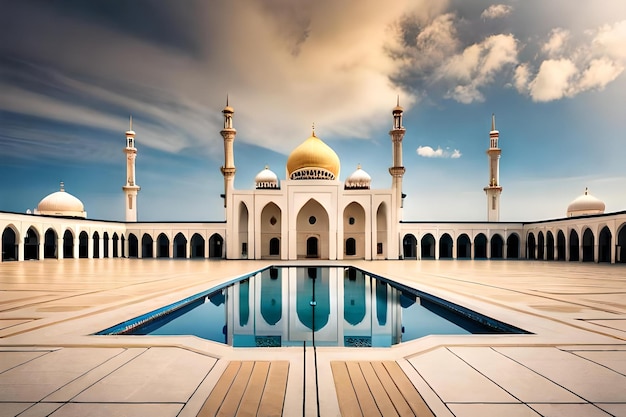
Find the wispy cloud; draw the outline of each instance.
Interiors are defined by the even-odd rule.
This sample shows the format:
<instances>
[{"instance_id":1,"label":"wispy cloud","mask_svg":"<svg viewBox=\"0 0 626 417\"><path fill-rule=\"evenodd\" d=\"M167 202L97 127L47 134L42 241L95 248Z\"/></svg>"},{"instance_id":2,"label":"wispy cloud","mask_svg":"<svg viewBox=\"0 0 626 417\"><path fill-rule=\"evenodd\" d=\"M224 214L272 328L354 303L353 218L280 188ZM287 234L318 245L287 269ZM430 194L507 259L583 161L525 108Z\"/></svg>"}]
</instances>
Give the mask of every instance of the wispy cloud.
<instances>
[{"instance_id":1,"label":"wispy cloud","mask_svg":"<svg viewBox=\"0 0 626 417\"><path fill-rule=\"evenodd\" d=\"M445 158L456 159L462 156L461 152L457 149L450 150L450 148L446 148L445 150L440 147L434 149L430 146L419 146L416 151L418 155L423 157L430 158Z\"/></svg>"},{"instance_id":2,"label":"wispy cloud","mask_svg":"<svg viewBox=\"0 0 626 417\"><path fill-rule=\"evenodd\" d=\"M509 15L513 12L513 7L509 5L499 4L495 4L490 6L481 13L481 19L495 19L504 17Z\"/></svg>"}]
</instances>

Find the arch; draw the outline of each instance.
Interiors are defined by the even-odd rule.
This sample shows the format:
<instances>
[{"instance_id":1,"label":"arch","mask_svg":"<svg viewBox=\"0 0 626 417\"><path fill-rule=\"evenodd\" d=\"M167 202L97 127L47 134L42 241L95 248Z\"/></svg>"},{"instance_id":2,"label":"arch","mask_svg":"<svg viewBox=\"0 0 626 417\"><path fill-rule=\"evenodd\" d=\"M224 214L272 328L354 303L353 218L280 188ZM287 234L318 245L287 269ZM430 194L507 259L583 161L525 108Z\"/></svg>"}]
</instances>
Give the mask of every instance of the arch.
<instances>
[{"instance_id":1,"label":"arch","mask_svg":"<svg viewBox=\"0 0 626 417\"><path fill-rule=\"evenodd\" d=\"M511 233L507 239L507 259L520 259L520 240L519 235L515 233Z\"/></svg>"},{"instance_id":2,"label":"arch","mask_svg":"<svg viewBox=\"0 0 626 417\"><path fill-rule=\"evenodd\" d=\"M416 237L412 234L406 234L403 239L403 255L404 259L417 259L417 241Z\"/></svg>"},{"instance_id":3,"label":"arch","mask_svg":"<svg viewBox=\"0 0 626 417\"><path fill-rule=\"evenodd\" d=\"M582 238L582 250L583 254L582 261L585 262L594 262L594 250L595 238L593 233L590 228L586 228L583 233Z\"/></svg>"},{"instance_id":4,"label":"arch","mask_svg":"<svg viewBox=\"0 0 626 417\"><path fill-rule=\"evenodd\" d=\"M492 259L502 259L504 256L504 240L500 234L494 234L491 239L490 257Z\"/></svg>"},{"instance_id":5,"label":"arch","mask_svg":"<svg viewBox=\"0 0 626 417\"><path fill-rule=\"evenodd\" d=\"M615 261L618 263L626 263L626 223L624 223L619 226L617 235L616 257Z\"/></svg>"},{"instance_id":6,"label":"arch","mask_svg":"<svg viewBox=\"0 0 626 417\"><path fill-rule=\"evenodd\" d=\"M119 242L119 238L117 233L115 231L112 238L113 248L113 250L112 257L115 258L119 257L119 248L118 250Z\"/></svg>"},{"instance_id":7,"label":"arch","mask_svg":"<svg viewBox=\"0 0 626 417\"><path fill-rule=\"evenodd\" d=\"M387 216L387 205L383 202L377 207L376 218L376 258L387 258Z\"/></svg>"},{"instance_id":8,"label":"arch","mask_svg":"<svg viewBox=\"0 0 626 417\"><path fill-rule=\"evenodd\" d=\"M471 241L468 235L464 233L459 235L457 239L457 259L471 259Z\"/></svg>"},{"instance_id":9,"label":"arch","mask_svg":"<svg viewBox=\"0 0 626 417\"><path fill-rule=\"evenodd\" d=\"M543 231L539 231L537 238L537 255L536 259L541 260L545 259L544 258L545 252L545 240L544 236Z\"/></svg>"},{"instance_id":10,"label":"arch","mask_svg":"<svg viewBox=\"0 0 626 417\"><path fill-rule=\"evenodd\" d=\"M435 259L435 239L433 235L428 233L422 237L420 241L421 251L421 259Z\"/></svg>"},{"instance_id":11,"label":"arch","mask_svg":"<svg viewBox=\"0 0 626 417\"><path fill-rule=\"evenodd\" d=\"M197 233L193 233L190 244L190 249L191 253L190 254L191 258L204 258L205 248L205 241L204 237Z\"/></svg>"},{"instance_id":12,"label":"arch","mask_svg":"<svg viewBox=\"0 0 626 417\"><path fill-rule=\"evenodd\" d=\"M3 230L2 236L2 261L14 261L18 260L18 234L16 230L10 225Z\"/></svg>"},{"instance_id":13,"label":"arch","mask_svg":"<svg viewBox=\"0 0 626 417\"><path fill-rule=\"evenodd\" d=\"M73 256L74 241L72 232L69 229L64 232L63 239L63 258L73 258L74 254Z\"/></svg>"},{"instance_id":14,"label":"arch","mask_svg":"<svg viewBox=\"0 0 626 417\"><path fill-rule=\"evenodd\" d=\"M562 230L558 230L557 235L557 240L556 244L557 248L557 257L556 255L557 260L561 261L565 261L566 259L566 242L564 233Z\"/></svg>"},{"instance_id":15,"label":"arch","mask_svg":"<svg viewBox=\"0 0 626 417\"><path fill-rule=\"evenodd\" d=\"M105 258L109 258L110 254L109 253L109 236L108 232L104 232L103 237L103 257Z\"/></svg>"},{"instance_id":16,"label":"arch","mask_svg":"<svg viewBox=\"0 0 626 417\"><path fill-rule=\"evenodd\" d=\"M125 251L126 251L125 242L125 238L124 234L121 234L120 243L121 252L120 254L123 259L126 256Z\"/></svg>"},{"instance_id":17,"label":"arch","mask_svg":"<svg viewBox=\"0 0 626 417\"><path fill-rule=\"evenodd\" d=\"M474 259L487 259L487 238L485 234L480 233L474 237Z\"/></svg>"},{"instance_id":18,"label":"arch","mask_svg":"<svg viewBox=\"0 0 626 417\"><path fill-rule=\"evenodd\" d=\"M44 237L44 258L57 258L58 250L57 245L58 241L58 237L56 231L51 228L46 230Z\"/></svg>"},{"instance_id":19,"label":"arch","mask_svg":"<svg viewBox=\"0 0 626 417\"><path fill-rule=\"evenodd\" d=\"M527 237L527 259L531 260L535 260L536 258L536 242L534 233L530 232Z\"/></svg>"},{"instance_id":20,"label":"arch","mask_svg":"<svg viewBox=\"0 0 626 417\"><path fill-rule=\"evenodd\" d=\"M134 233L130 233L128 236L128 257L131 258L138 258L139 256L139 246L138 239Z\"/></svg>"},{"instance_id":21,"label":"arch","mask_svg":"<svg viewBox=\"0 0 626 417\"><path fill-rule=\"evenodd\" d=\"M88 258L88 242L89 238L87 233L86 231L82 231L79 235L79 258Z\"/></svg>"},{"instance_id":22,"label":"arch","mask_svg":"<svg viewBox=\"0 0 626 417\"><path fill-rule=\"evenodd\" d=\"M296 220L297 238L297 256L300 258L314 258L313 253L317 252L317 258L328 259L330 254L329 227L329 216L324 207L316 199L309 199L298 212ZM317 246L317 251L313 251L313 243L312 237L316 238Z\"/></svg>"},{"instance_id":23,"label":"arch","mask_svg":"<svg viewBox=\"0 0 626 417\"><path fill-rule=\"evenodd\" d=\"M154 256L153 250L154 242L154 241L151 235L147 233L144 233L141 240L141 245L142 251L141 249L142 258L153 258Z\"/></svg>"},{"instance_id":24,"label":"arch","mask_svg":"<svg viewBox=\"0 0 626 417\"><path fill-rule=\"evenodd\" d=\"M39 260L39 249L40 241L39 235L36 229L32 225L27 231L26 235L24 239L24 260Z\"/></svg>"},{"instance_id":25,"label":"arch","mask_svg":"<svg viewBox=\"0 0 626 417\"><path fill-rule=\"evenodd\" d=\"M580 259L579 244L579 238L578 233L573 228L570 232L570 240L569 238L570 246L570 256L569 260L572 261L579 261Z\"/></svg>"},{"instance_id":26,"label":"arch","mask_svg":"<svg viewBox=\"0 0 626 417\"><path fill-rule=\"evenodd\" d=\"M223 240L222 236L215 232L209 239L209 258L223 258Z\"/></svg>"},{"instance_id":27,"label":"arch","mask_svg":"<svg viewBox=\"0 0 626 417\"><path fill-rule=\"evenodd\" d=\"M241 202L239 205L238 237L239 240L240 256L241 259L248 259L248 233L249 215L249 211L245 203Z\"/></svg>"},{"instance_id":28,"label":"arch","mask_svg":"<svg viewBox=\"0 0 626 417\"><path fill-rule=\"evenodd\" d=\"M187 240L183 233L181 231L175 235L173 242L173 258L186 258L187 255L186 250Z\"/></svg>"},{"instance_id":29,"label":"arch","mask_svg":"<svg viewBox=\"0 0 626 417\"><path fill-rule=\"evenodd\" d=\"M99 234L96 230L92 235L93 249L93 256L91 256L95 259L100 258L100 238Z\"/></svg>"},{"instance_id":30,"label":"arch","mask_svg":"<svg viewBox=\"0 0 626 417\"><path fill-rule=\"evenodd\" d=\"M307 237L306 246L306 257L309 258L319 258L319 242L317 237L316 236L312 236L308 238Z\"/></svg>"},{"instance_id":31,"label":"arch","mask_svg":"<svg viewBox=\"0 0 626 417\"><path fill-rule=\"evenodd\" d=\"M270 239L269 244L269 255L272 256L279 256L280 254L280 239L276 237L274 237Z\"/></svg>"},{"instance_id":32,"label":"arch","mask_svg":"<svg viewBox=\"0 0 626 417\"><path fill-rule=\"evenodd\" d=\"M546 260L548 260L553 261L555 257L555 247L554 236L552 232L547 230L546 235Z\"/></svg>"},{"instance_id":33,"label":"arch","mask_svg":"<svg viewBox=\"0 0 626 417\"><path fill-rule=\"evenodd\" d=\"M160 233L157 238L157 252L156 256L159 258L168 258L169 256L169 239L164 233Z\"/></svg>"},{"instance_id":34,"label":"arch","mask_svg":"<svg viewBox=\"0 0 626 417\"><path fill-rule=\"evenodd\" d=\"M343 209L343 219L344 241L346 242L345 255L363 259L366 257L365 250L365 231L366 219L365 210L362 205L356 202L352 202Z\"/></svg>"},{"instance_id":35,"label":"arch","mask_svg":"<svg viewBox=\"0 0 626 417\"><path fill-rule=\"evenodd\" d=\"M444 233L440 238L439 243L439 258L450 259L453 257L453 239L448 233Z\"/></svg>"},{"instance_id":36,"label":"arch","mask_svg":"<svg viewBox=\"0 0 626 417\"><path fill-rule=\"evenodd\" d=\"M599 235L598 242L598 262L606 262L610 263L611 261L612 236L608 226L604 226L601 230Z\"/></svg>"},{"instance_id":37,"label":"arch","mask_svg":"<svg viewBox=\"0 0 626 417\"><path fill-rule=\"evenodd\" d=\"M280 257L280 242L282 223L282 213L279 207L275 203L271 202L264 206L261 212L261 257ZM278 246L273 246L271 242L278 243Z\"/></svg>"}]
</instances>

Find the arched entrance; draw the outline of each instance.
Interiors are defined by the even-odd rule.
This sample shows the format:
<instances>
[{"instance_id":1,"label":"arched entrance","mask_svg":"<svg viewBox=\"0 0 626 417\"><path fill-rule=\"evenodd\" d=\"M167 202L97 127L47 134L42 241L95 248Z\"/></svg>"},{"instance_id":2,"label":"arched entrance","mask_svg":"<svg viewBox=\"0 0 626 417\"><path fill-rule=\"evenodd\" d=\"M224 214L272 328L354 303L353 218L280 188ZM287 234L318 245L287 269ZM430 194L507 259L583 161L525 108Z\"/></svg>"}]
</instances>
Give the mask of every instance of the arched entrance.
<instances>
[{"instance_id":1,"label":"arched entrance","mask_svg":"<svg viewBox=\"0 0 626 417\"><path fill-rule=\"evenodd\" d=\"M378 207L376 217L376 225L377 229L376 238L376 257L379 259L387 259L387 229L388 231L387 222L387 209L385 203L381 203Z\"/></svg>"},{"instance_id":2,"label":"arched entrance","mask_svg":"<svg viewBox=\"0 0 626 417\"><path fill-rule=\"evenodd\" d=\"M412 234L406 234L403 239L403 259L417 259L417 241L416 237Z\"/></svg>"},{"instance_id":3,"label":"arched entrance","mask_svg":"<svg viewBox=\"0 0 626 417\"><path fill-rule=\"evenodd\" d=\"M25 238L24 247L24 260L35 260L39 259L39 236L36 230L31 226L27 231Z\"/></svg>"},{"instance_id":4,"label":"arched entrance","mask_svg":"<svg viewBox=\"0 0 626 417\"><path fill-rule=\"evenodd\" d=\"M531 260L535 260L536 258L536 243L534 234L532 232L528 234L527 239L527 259Z\"/></svg>"},{"instance_id":5,"label":"arched entrance","mask_svg":"<svg viewBox=\"0 0 626 417\"><path fill-rule=\"evenodd\" d=\"M98 231L94 232L92 236L93 246L93 258L96 259L100 258L100 239Z\"/></svg>"},{"instance_id":6,"label":"arched entrance","mask_svg":"<svg viewBox=\"0 0 626 417\"><path fill-rule=\"evenodd\" d=\"M457 259L471 259L471 240L467 234L463 233L457 239Z\"/></svg>"},{"instance_id":7,"label":"arched entrance","mask_svg":"<svg viewBox=\"0 0 626 417\"><path fill-rule=\"evenodd\" d=\"M169 239L164 233L160 233L157 239L157 257L162 258L169 258Z\"/></svg>"},{"instance_id":8,"label":"arched entrance","mask_svg":"<svg viewBox=\"0 0 626 417\"><path fill-rule=\"evenodd\" d=\"M204 258L205 246L205 240L200 234L196 233L192 236L190 244L191 256L193 258Z\"/></svg>"},{"instance_id":9,"label":"arched entrance","mask_svg":"<svg viewBox=\"0 0 626 417\"><path fill-rule=\"evenodd\" d=\"M582 262L594 262L594 249L595 239L593 233L588 227L583 233L582 240L582 245L583 255Z\"/></svg>"},{"instance_id":10,"label":"arched entrance","mask_svg":"<svg viewBox=\"0 0 626 417\"><path fill-rule=\"evenodd\" d=\"M44 235L44 258L57 258L57 245L58 239L57 234L54 229L50 228L51 229L47 229Z\"/></svg>"},{"instance_id":11,"label":"arched entrance","mask_svg":"<svg viewBox=\"0 0 626 417\"><path fill-rule=\"evenodd\" d=\"M209 258L223 258L223 238L219 234L215 233L209 239Z\"/></svg>"},{"instance_id":12,"label":"arched entrance","mask_svg":"<svg viewBox=\"0 0 626 417\"><path fill-rule=\"evenodd\" d=\"M428 233L422 237L420 241L421 251L421 259L435 259L435 239L432 234Z\"/></svg>"},{"instance_id":13,"label":"arched entrance","mask_svg":"<svg viewBox=\"0 0 626 417\"><path fill-rule=\"evenodd\" d=\"M572 261L578 261L580 260L579 251L579 237L577 232L573 229L570 232L569 246L570 248L570 256L569 260Z\"/></svg>"},{"instance_id":14,"label":"arched entrance","mask_svg":"<svg viewBox=\"0 0 626 417\"><path fill-rule=\"evenodd\" d=\"M173 252L173 258L186 258L186 250L187 240L185 236L180 232L174 237Z\"/></svg>"},{"instance_id":15,"label":"arched entrance","mask_svg":"<svg viewBox=\"0 0 626 417\"><path fill-rule=\"evenodd\" d=\"M520 259L520 241L519 237L516 233L512 233L507 239L507 259Z\"/></svg>"},{"instance_id":16,"label":"arched entrance","mask_svg":"<svg viewBox=\"0 0 626 417\"><path fill-rule=\"evenodd\" d=\"M268 203L263 209L261 213L261 257L275 257L280 256L280 242L282 222L282 214L280 208L274 203Z\"/></svg>"},{"instance_id":17,"label":"arched entrance","mask_svg":"<svg viewBox=\"0 0 626 417\"><path fill-rule=\"evenodd\" d=\"M610 263L611 259L612 237L609 229L606 225L600 232L599 237L599 245L598 262L606 262Z\"/></svg>"},{"instance_id":18,"label":"arched entrance","mask_svg":"<svg viewBox=\"0 0 626 417\"><path fill-rule=\"evenodd\" d=\"M3 232L2 237L2 261L13 261L18 260L18 255L17 234L15 230L11 227L6 227Z\"/></svg>"},{"instance_id":19,"label":"arched entrance","mask_svg":"<svg viewBox=\"0 0 626 417\"><path fill-rule=\"evenodd\" d=\"M70 230L66 230L64 233L63 240L63 258L72 258L74 257L73 253L74 245L73 236Z\"/></svg>"},{"instance_id":20,"label":"arched entrance","mask_svg":"<svg viewBox=\"0 0 626 417\"><path fill-rule=\"evenodd\" d=\"M135 234L131 233L130 233L128 237L128 257L131 258L138 258L139 254L139 246L138 239Z\"/></svg>"},{"instance_id":21,"label":"arched entrance","mask_svg":"<svg viewBox=\"0 0 626 417\"><path fill-rule=\"evenodd\" d=\"M475 251L474 258L477 259L483 259L487 258L487 240L486 236L482 233L480 233L475 237L474 241L474 245Z\"/></svg>"},{"instance_id":22,"label":"arched entrance","mask_svg":"<svg viewBox=\"0 0 626 417\"><path fill-rule=\"evenodd\" d=\"M89 238L87 232L83 231L79 234L79 258L87 258L88 256L88 242Z\"/></svg>"},{"instance_id":23,"label":"arched entrance","mask_svg":"<svg viewBox=\"0 0 626 417\"><path fill-rule=\"evenodd\" d=\"M240 259L248 259L248 234L249 212L247 207L245 203L241 202L239 208L238 236L239 240L240 254Z\"/></svg>"},{"instance_id":24,"label":"arched entrance","mask_svg":"<svg viewBox=\"0 0 626 417\"><path fill-rule=\"evenodd\" d=\"M440 238L439 243L439 259L451 259L453 256L453 239L448 233L444 233Z\"/></svg>"},{"instance_id":25,"label":"arched entrance","mask_svg":"<svg viewBox=\"0 0 626 417\"><path fill-rule=\"evenodd\" d=\"M554 240L554 236L552 232L547 230L546 235L546 260L554 261L554 251L555 247Z\"/></svg>"},{"instance_id":26,"label":"arched entrance","mask_svg":"<svg viewBox=\"0 0 626 417\"><path fill-rule=\"evenodd\" d=\"M363 259L365 258L365 227L366 221L364 208L359 204L355 202L352 202L346 206L343 212L343 225L344 231L345 253L346 256Z\"/></svg>"},{"instance_id":27,"label":"arched entrance","mask_svg":"<svg viewBox=\"0 0 626 417\"><path fill-rule=\"evenodd\" d=\"M330 254L329 229L329 217L323 206L317 200L311 199L299 210L296 221L297 235L297 258L314 258L329 259Z\"/></svg>"},{"instance_id":28,"label":"arched entrance","mask_svg":"<svg viewBox=\"0 0 626 417\"><path fill-rule=\"evenodd\" d=\"M490 258L493 259L502 259L503 257L503 252L504 241L502 237L498 234L494 234L491 239Z\"/></svg>"},{"instance_id":29,"label":"arched entrance","mask_svg":"<svg viewBox=\"0 0 626 417\"><path fill-rule=\"evenodd\" d=\"M545 250L545 242L544 235L542 231L541 230L538 234L537 243L537 257L536 259L540 260L544 260Z\"/></svg>"},{"instance_id":30,"label":"arched entrance","mask_svg":"<svg viewBox=\"0 0 626 417\"><path fill-rule=\"evenodd\" d=\"M153 250L153 244L154 242L152 236L147 233L144 233L142 237L142 241L141 245L142 249L141 254L142 252L142 258L152 258L154 257Z\"/></svg>"},{"instance_id":31,"label":"arched entrance","mask_svg":"<svg viewBox=\"0 0 626 417\"><path fill-rule=\"evenodd\" d=\"M626 222L618 228L617 238L616 255L616 263L626 263Z\"/></svg>"},{"instance_id":32,"label":"arched entrance","mask_svg":"<svg viewBox=\"0 0 626 417\"><path fill-rule=\"evenodd\" d=\"M104 232L103 237L103 257L105 258L109 258L109 236L108 232Z\"/></svg>"},{"instance_id":33,"label":"arched entrance","mask_svg":"<svg viewBox=\"0 0 626 417\"><path fill-rule=\"evenodd\" d=\"M119 238L116 232L113 235L112 239L113 251L112 257L115 258L119 257Z\"/></svg>"},{"instance_id":34,"label":"arched entrance","mask_svg":"<svg viewBox=\"0 0 626 417\"><path fill-rule=\"evenodd\" d=\"M562 230L557 231L557 260L561 261L565 261L566 259L566 245L565 236Z\"/></svg>"}]
</instances>

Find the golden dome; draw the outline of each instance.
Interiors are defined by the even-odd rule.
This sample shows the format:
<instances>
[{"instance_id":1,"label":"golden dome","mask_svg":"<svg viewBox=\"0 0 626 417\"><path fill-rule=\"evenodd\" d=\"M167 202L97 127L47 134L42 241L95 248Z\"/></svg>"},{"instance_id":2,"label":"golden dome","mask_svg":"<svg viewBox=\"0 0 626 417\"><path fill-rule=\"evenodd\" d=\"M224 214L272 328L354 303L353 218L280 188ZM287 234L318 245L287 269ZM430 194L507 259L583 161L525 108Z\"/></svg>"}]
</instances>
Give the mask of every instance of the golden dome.
<instances>
[{"instance_id":1,"label":"golden dome","mask_svg":"<svg viewBox=\"0 0 626 417\"><path fill-rule=\"evenodd\" d=\"M339 158L332 148L327 145L313 133L310 137L292 151L287 161L287 173L290 179L329 179L333 180L339 178L340 166L340 162Z\"/></svg>"}]
</instances>

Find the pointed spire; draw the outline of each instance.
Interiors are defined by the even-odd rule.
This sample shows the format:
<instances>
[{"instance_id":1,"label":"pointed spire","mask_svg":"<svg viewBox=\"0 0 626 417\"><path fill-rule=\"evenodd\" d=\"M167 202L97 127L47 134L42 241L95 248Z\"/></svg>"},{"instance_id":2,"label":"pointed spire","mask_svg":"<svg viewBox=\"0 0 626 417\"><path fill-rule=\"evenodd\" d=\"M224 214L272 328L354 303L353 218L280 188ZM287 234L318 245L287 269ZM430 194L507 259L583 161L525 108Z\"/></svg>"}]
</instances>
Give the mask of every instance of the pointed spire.
<instances>
[{"instance_id":1,"label":"pointed spire","mask_svg":"<svg viewBox=\"0 0 626 417\"><path fill-rule=\"evenodd\" d=\"M226 107L230 106L229 105L229 95L227 92L226 103Z\"/></svg>"},{"instance_id":2,"label":"pointed spire","mask_svg":"<svg viewBox=\"0 0 626 417\"><path fill-rule=\"evenodd\" d=\"M495 125L495 113L492 113L492 121L491 130L494 131L496 130Z\"/></svg>"},{"instance_id":3,"label":"pointed spire","mask_svg":"<svg viewBox=\"0 0 626 417\"><path fill-rule=\"evenodd\" d=\"M312 137L316 137L315 132L315 124L313 121L312 126Z\"/></svg>"},{"instance_id":4,"label":"pointed spire","mask_svg":"<svg viewBox=\"0 0 626 417\"><path fill-rule=\"evenodd\" d=\"M130 116L130 121L129 126L130 124L129 131L132 131L132 113Z\"/></svg>"},{"instance_id":5,"label":"pointed spire","mask_svg":"<svg viewBox=\"0 0 626 417\"><path fill-rule=\"evenodd\" d=\"M397 96L397 106L399 107L400 106L399 101L399 93Z\"/></svg>"}]
</instances>

